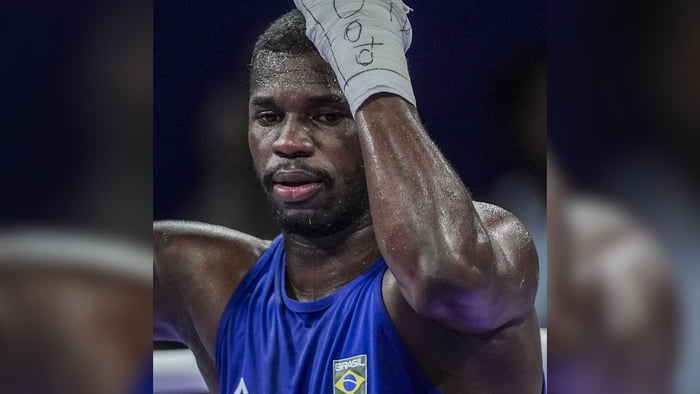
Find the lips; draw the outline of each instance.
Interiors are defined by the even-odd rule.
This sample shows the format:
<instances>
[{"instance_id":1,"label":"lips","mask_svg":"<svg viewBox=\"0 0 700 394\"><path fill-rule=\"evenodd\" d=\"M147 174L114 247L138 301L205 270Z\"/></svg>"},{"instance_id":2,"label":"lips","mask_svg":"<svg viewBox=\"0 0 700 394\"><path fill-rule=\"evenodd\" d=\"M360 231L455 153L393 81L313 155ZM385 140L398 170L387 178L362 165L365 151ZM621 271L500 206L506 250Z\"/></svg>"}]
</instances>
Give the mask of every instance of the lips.
<instances>
[{"instance_id":1,"label":"lips","mask_svg":"<svg viewBox=\"0 0 700 394\"><path fill-rule=\"evenodd\" d=\"M323 187L323 180L318 175L302 170L295 169L293 170L281 170L275 173L272 178L274 192L283 202L299 202L310 199Z\"/></svg>"}]
</instances>

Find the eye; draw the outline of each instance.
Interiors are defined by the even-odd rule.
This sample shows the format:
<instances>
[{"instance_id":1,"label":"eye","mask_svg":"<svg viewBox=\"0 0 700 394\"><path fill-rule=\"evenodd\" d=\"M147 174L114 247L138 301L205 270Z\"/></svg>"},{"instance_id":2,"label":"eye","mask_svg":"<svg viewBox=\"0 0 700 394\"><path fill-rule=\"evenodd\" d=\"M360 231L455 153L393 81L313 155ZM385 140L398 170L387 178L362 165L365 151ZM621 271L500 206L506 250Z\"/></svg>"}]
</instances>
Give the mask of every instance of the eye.
<instances>
[{"instance_id":1,"label":"eye","mask_svg":"<svg viewBox=\"0 0 700 394\"><path fill-rule=\"evenodd\" d=\"M275 124L281 121L283 117L279 114L271 111L260 112L260 113L256 114L255 118L260 125L265 126L270 126Z\"/></svg>"},{"instance_id":2,"label":"eye","mask_svg":"<svg viewBox=\"0 0 700 394\"><path fill-rule=\"evenodd\" d=\"M327 112L329 113L324 113L314 116L313 120L321 123L327 125L331 126L339 124L345 117L342 113L336 112Z\"/></svg>"}]
</instances>

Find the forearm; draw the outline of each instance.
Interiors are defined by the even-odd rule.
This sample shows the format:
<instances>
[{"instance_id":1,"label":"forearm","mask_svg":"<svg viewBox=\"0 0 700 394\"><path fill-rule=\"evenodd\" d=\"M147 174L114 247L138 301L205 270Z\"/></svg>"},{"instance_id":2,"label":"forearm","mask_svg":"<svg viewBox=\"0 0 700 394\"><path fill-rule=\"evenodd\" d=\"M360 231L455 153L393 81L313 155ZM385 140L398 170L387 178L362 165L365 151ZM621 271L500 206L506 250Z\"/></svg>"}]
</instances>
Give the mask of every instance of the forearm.
<instances>
[{"instance_id":1,"label":"forearm","mask_svg":"<svg viewBox=\"0 0 700 394\"><path fill-rule=\"evenodd\" d=\"M378 244L392 272L396 277L408 302L419 312L443 314L440 307L442 302L459 302L466 313L480 315L498 290L495 284L495 265L502 256L499 249L494 250L487 232L464 185L424 129L413 106L396 96L374 96L363 105L357 115L366 173L371 211Z\"/></svg>"}]
</instances>

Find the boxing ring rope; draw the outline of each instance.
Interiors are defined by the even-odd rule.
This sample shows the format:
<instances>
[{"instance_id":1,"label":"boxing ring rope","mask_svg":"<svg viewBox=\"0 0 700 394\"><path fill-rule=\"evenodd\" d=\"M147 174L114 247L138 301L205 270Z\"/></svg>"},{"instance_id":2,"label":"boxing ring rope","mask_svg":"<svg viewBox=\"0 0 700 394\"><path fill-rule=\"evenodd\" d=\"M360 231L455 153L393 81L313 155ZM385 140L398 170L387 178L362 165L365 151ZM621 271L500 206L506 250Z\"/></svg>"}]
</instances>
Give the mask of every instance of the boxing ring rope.
<instances>
[{"instance_id":1,"label":"boxing ring rope","mask_svg":"<svg viewBox=\"0 0 700 394\"><path fill-rule=\"evenodd\" d=\"M194 356L189 349L179 349L175 350L158 350L153 352L153 371L154 375L153 388L153 393L207 393L208 389L198 369Z\"/></svg>"},{"instance_id":2,"label":"boxing ring rope","mask_svg":"<svg viewBox=\"0 0 700 394\"><path fill-rule=\"evenodd\" d=\"M49 269L72 269L102 274L112 277L123 278L147 285L151 285L153 269L152 262L152 251L147 247L120 240L85 233L73 232L67 230L40 228L24 228L11 230L0 231L0 263L5 264L12 262L19 267Z\"/></svg>"},{"instance_id":3,"label":"boxing ring rope","mask_svg":"<svg viewBox=\"0 0 700 394\"><path fill-rule=\"evenodd\" d=\"M547 367L547 329L545 328L540 328L541 347L542 355L543 370L546 377Z\"/></svg>"}]
</instances>

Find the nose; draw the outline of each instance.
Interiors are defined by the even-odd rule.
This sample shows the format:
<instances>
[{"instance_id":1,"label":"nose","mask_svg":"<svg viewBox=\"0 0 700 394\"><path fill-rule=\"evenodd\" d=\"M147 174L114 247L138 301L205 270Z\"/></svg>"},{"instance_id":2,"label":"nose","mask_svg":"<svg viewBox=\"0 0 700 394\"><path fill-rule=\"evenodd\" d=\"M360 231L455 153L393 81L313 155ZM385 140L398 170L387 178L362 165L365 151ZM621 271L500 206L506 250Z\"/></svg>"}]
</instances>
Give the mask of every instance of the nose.
<instances>
[{"instance_id":1,"label":"nose","mask_svg":"<svg viewBox=\"0 0 700 394\"><path fill-rule=\"evenodd\" d=\"M292 116L288 116L285 120L278 136L274 142L273 147L275 154L285 158L308 157L314 154L315 147L315 143L310 133L309 127L296 117Z\"/></svg>"}]
</instances>

